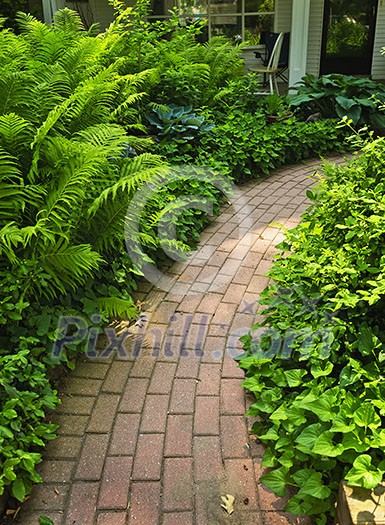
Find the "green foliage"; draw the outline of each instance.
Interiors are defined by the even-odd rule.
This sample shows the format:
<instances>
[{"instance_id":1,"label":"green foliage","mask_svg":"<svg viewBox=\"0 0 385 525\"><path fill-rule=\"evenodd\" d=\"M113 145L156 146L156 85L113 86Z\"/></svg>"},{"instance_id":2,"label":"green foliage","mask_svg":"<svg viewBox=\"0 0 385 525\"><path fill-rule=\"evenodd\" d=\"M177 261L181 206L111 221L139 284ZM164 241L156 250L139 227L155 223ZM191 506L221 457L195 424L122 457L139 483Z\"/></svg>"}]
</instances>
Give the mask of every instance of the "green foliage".
<instances>
[{"instance_id":1,"label":"green foliage","mask_svg":"<svg viewBox=\"0 0 385 525\"><path fill-rule=\"evenodd\" d=\"M240 56L243 46L233 46L225 37L215 37L202 45L197 41L203 25L199 22L179 28L179 20L176 12L168 21L153 23L146 21L145 17L149 10L149 0L140 0L135 6L124 9L119 1L114 3L119 14L107 33L119 39L117 52L125 58L122 71L136 73L150 68L154 72L147 90L152 101L163 105L174 104L178 106L186 106L191 105L196 108L200 106L210 105L220 89L232 79L238 79L243 73L243 64Z\"/></svg>"},{"instance_id":2,"label":"green foliage","mask_svg":"<svg viewBox=\"0 0 385 525\"><path fill-rule=\"evenodd\" d=\"M0 382L0 495L8 485L12 495L22 501L34 482L41 481L34 468L41 458L38 450L53 436L54 426L44 423L46 410L59 402L49 383L47 367L62 362L73 368L76 354L81 348L80 344L67 348L56 360L49 355L56 337L59 315L91 315L97 311L104 317L133 317L138 313L129 292L135 287L134 270L130 261L121 259L120 266L114 261L124 253L123 225L128 203L138 187L167 169L164 161L155 155L142 152L147 140L134 135L128 135L127 130L137 133L142 128L136 106L146 74L119 76L120 59L108 60L105 51L110 45L109 37L93 38L84 31L76 14L64 9L56 15L54 26L49 28L29 15L20 14L18 20L22 33L17 37L8 30L1 31L0 99L0 322L2 329L0 344L1 377ZM140 153L133 158L125 156L128 143Z\"/></svg>"},{"instance_id":3,"label":"green foliage","mask_svg":"<svg viewBox=\"0 0 385 525\"><path fill-rule=\"evenodd\" d=\"M18 14L19 36L7 29L0 31L0 323L2 327L0 339L0 495L6 488L21 502L30 491L32 482L41 481L35 470L44 441L53 438L55 427L45 423L45 413L59 402L48 378L50 367L62 364L73 370L77 354L87 348L87 341L80 339L66 345L59 354L51 352L54 343L65 338L65 328L57 321L64 316L80 317L86 331L92 326L92 335L101 331L101 324L117 317L135 317L137 310L131 295L141 271L124 251L124 230L130 235L131 218L126 211L142 188L155 188L140 214L138 235L145 252L137 251L145 261L158 262L160 249L179 257L196 244L209 216L218 212L222 196L217 184L216 169L238 181L251 176L256 177L278 165L335 148L345 133L330 121L308 124L291 121L265 129L264 113L246 111L248 104L246 95L241 105L232 104L238 84L253 88L249 77L243 79L240 50L219 37L204 45L196 43L201 29L194 24L182 30L175 19L151 25L144 19L149 3L141 0L136 7L126 9L120 1L113 2L118 16L107 32L95 37L84 29L77 14L67 9L59 11L49 28L30 15ZM146 135L144 115L156 107L149 119L161 138L155 145ZM172 163L186 163L188 168L175 179L166 158Z\"/></svg>"},{"instance_id":4,"label":"green foliage","mask_svg":"<svg viewBox=\"0 0 385 525\"><path fill-rule=\"evenodd\" d=\"M299 84L297 94L289 96L289 100L291 107L300 109L301 113L306 117L318 111L323 117L332 118L337 117L341 118L346 117L356 126L367 125L374 129L385 129L385 116L382 111L382 107L385 101L385 87L367 78L358 78L337 74L330 74L317 78L307 74Z\"/></svg>"},{"instance_id":5,"label":"green foliage","mask_svg":"<svg viewBox=\"0 0 385 525\"><path fill-rule=\"evenodd\" d=\"M186 142L190 142L197 138L200 133L211 131L215 125L205 123L205 117L197 114L192 110L192 106L180 107L172 104L166 107L153 108L151 113L147 114L146 117L153 130L159 137L164 144L171 141L182 144Z\"/></svg>"},{"instance_id":6,"label":"green foliage","mask_svg":"<svg viewBox=\"0 0 385 525\"><path fill-rule=\"evenodd\" d=\"M286 163L292 163L316 154L322 155L332 150L345 149L343 142L347 132L336 126L336 121L330 120L309 123L299 122L294 118L267 127L264 111L252 114L236 109L221 120L209 134L202 137L201 141L202 147L197 151L199 164L216 167L224 173L232 177L237 182L251 177L256 178L268 173L273 169Z\"/></svg>"},{"instance_id":7,"label":"green foliage","mask_svg":"<svg viewBox=\"0 0 385 525\"><path fill-rule=\"evenodd\" d=\"M314 203L297 227L286 233L286 240L281 245L282 254L275 262L269 274L275 282L263 292L261 302L265 307L265 320L252 329L264 328L259 336L252 332L243 338L246 353L240 358L240 366L246 370L245 388L255 393L256 400L247 413L258 418L252 429L267 446L263 464L273 469L263 479L264 483L279 495L284 495L289 487L296 489L287 506L287 510L296 514L314 515L316 523L325 523L325 515L334 514L334 504L339 483L343 478L351 485L373 488L382 480L385 472L385 456L383 363L385 359L385 343L383 313L385 287L383 267L384 223L384 193L383 164L385 156L385 140L379 139L366 145L360 155L343 167L325 165L321 183L307 194Z\"/></svg>"}]
</instances>

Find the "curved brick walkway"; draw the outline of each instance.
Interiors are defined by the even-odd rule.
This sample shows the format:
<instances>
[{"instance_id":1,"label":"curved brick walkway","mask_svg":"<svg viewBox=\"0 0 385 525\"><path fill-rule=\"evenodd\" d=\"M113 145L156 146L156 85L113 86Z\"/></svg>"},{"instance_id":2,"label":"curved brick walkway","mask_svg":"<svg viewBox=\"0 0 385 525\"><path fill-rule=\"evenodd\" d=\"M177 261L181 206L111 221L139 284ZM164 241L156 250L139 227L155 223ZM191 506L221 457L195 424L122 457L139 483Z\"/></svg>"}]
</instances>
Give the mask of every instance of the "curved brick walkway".
<instances>
[{"instance_id":1,"label":"curved brick walkway","mask_svg":"<svg viewBox=\"0 0 385 525\"><path fill-rule=\"evenodd\" d=\"M143 308L146 319L136 335L109 336L114 358L81 362L65 386L61 405L53 420L60 425L58 439L48 445L40 471L46 483L34 488L31 500L24 507L18 522L27 525L36 525L40 515L50 516L55 525L179 525L265 525L306 523L283 512L284 502L260 485L262 446L247 432L250 424L243 416L247 399L241 386L242 372L236 368L232 356L240 346L238 339L257 320L256 298L267 283L266 272L276 251L274 247L282 237L281 231L269 223L276 221L290 228L294 226L307 206L306 190L313 182L309 176L320 162L311 161L304 165L280 169L264 180L244 185L232 204L202 235L201 248L185 263L174 263L167 273L192 286L185 297L158 290L144 282L137 299L145 302ZM235 496L235 512L229 517L220 507L220 496L228 493Z\"/></svg>"}]
</instances>

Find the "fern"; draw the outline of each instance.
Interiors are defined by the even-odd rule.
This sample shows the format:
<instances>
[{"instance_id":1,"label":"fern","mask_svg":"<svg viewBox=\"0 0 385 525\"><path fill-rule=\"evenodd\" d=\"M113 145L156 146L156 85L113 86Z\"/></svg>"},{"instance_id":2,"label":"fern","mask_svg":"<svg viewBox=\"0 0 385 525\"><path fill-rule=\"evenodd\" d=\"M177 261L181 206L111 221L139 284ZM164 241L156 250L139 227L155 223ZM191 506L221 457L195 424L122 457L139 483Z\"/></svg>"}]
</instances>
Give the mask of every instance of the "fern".
<instances>
[{"instance_id":1,"label":"fern","mask_svg":"<svg viewBox=\"0 0 385 525\"><path fill-rule=\"evenodd\" d=\"M132 300L128 299L124 299L116 297L102 297L94 299L94 303L96 304L100 311L105 312L110 318L117 319L129 319L138 317L138 312L137 308Z\"/></svg>"},{"instance_id":2,"label":"fern","mask_svg":"<svg viewBox=\"0 0 385 525\"><path fill-rule=\"evenodd\" d=\"M93 251L89 245L74 245L70 246L65 240L61 240L51 247L47 246L44 252L37 258L38 268L48 276L49 286L44 286L38 285L40 293L48 297L55 297L57 292L65 294L69 288L75 290L81 285L85 283L87 277L93 274L103 260L97 252Z\"/></svg>"}]
</instances>

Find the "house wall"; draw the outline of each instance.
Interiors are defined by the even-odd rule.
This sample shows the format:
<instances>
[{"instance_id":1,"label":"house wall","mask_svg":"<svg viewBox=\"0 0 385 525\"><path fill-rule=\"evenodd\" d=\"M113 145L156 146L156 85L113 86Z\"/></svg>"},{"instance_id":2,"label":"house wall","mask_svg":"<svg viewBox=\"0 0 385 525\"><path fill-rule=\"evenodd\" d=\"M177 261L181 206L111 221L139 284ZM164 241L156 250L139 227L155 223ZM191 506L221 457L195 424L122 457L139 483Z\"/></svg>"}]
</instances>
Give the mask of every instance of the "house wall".
<instances>
[{"instance_id":1,"label":"house wall","mask_svg":"<svg viewBox=\"0 0 385 525\"><path fill-rule=\"evenodd\" d=\"M322 41L323 18L324 10L324 0L311 0L310 8L309 31L307 61L306 72L317 76L319 75L320 67L320 61Z\"/></svg>"},{"instance_id":2,"label":"house wall","mask_svg":"<svg viewBox=\"0 0 385 525\"><path fill-rule=\"evenodd\" d=\"M102 30L106 29L110 24L113 19L113 8L108 2L108 0L89 0L89 4L93 17L94 21L99 23L101 31Z\"/></svg>"},{"instance_id":3,"label":"house wall","mask_svg":"<svg viewBox=\"0 0 385 525\"><path fill-rule=\"evenodd\" d=\"M308 40L307 61L306 72L319 76L320 58L322 38L323 12L324 0L311 0L310 5L309 32ZM276 13L275 28L277 32L291 32L292 14L292 0L276 0Z\"/></svg>"},{"instance_id":4,"label":"house wall","mask_svg":"<svg viewBox=\"0 0 385 525\"><path fill-rule=\"evenodd\" d=\"M380 54L381 48L385 46L385 0L379 0L378 6L376 30L374 46L373 54L372 71L372 78L376 80L385 80L385 56Z\"/></svg>"}]
</instances>

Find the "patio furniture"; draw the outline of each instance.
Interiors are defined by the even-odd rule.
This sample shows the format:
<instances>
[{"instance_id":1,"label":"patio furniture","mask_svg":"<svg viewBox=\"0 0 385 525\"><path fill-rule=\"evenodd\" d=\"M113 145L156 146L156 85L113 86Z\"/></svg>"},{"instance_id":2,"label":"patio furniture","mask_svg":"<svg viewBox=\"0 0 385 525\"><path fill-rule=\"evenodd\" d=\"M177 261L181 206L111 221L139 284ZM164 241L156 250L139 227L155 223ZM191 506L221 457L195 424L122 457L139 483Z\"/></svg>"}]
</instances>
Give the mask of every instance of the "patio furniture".
<instances>
[{"instance_id":1,"label":"patio furniture","mask_svg":"<svg viewBox=\"0 0 385 525\"><path fill-rule=\"evenodd\" d=\"M266 53L264 57L260 52L254 52L256 57L262 59L262 65L250 68L249 69L250 71L263 74L264 79L263 84L264 87L269 84L270 88L270 93L274 92L273 83L275 88L276 93L279 94L278 83L278 78L286 82L288 81L286 74L288 68L289 50L289 45L290 33L276 33L266 32L261 34L261 43L264 43L266 47ZM268 92L264 92L261 94L268 94Z\"/></svg>"}]
</instances>

